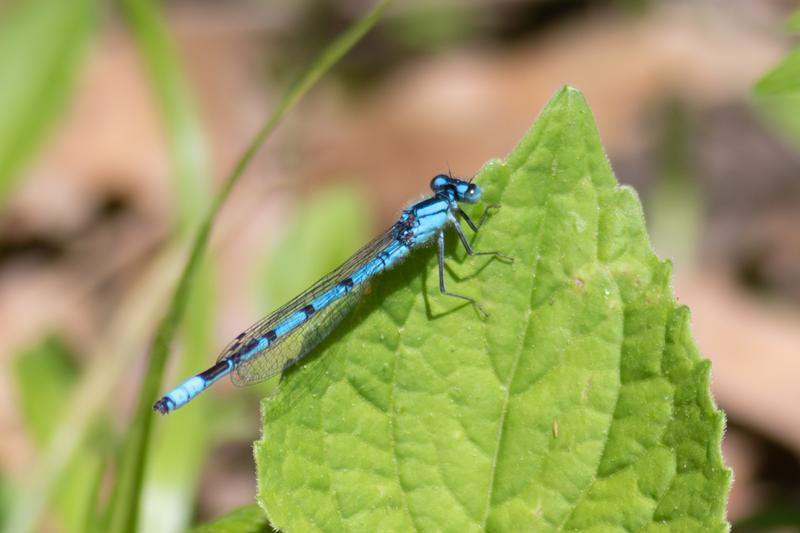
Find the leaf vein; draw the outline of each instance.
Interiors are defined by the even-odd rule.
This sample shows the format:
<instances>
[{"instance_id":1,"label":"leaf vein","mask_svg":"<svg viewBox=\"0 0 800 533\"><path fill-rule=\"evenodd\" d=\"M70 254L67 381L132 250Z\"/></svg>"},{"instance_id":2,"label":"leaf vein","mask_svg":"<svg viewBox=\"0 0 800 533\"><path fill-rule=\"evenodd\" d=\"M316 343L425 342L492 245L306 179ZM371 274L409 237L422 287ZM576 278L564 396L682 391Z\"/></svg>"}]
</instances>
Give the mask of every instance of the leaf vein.
<instances>
[{"instance_id":1,"label":"leaf vein","mask_svg":"<svg viewBox=\"0 0 800 533\"><path fill-rule=\"evenodd\" d=\"M331 477L327 475L329 489L328 490L332 498L331 499L339 521L340 530L344 530L344 518L341 511L338 492L334 487ZM327 440L331 433L324 431L320 433L323 435L320 440L322 449L323 464L330 464L328 451ZM324 427L323 416L323 409L320 408L318 411L320 418L318 427L322 428ZM324 402L324 397L322 399Z\"/></svg>"},{"instance_id":2,"label":"leaf vein","mask_svg":"<svg viewBox=\"0 0 800 533\"><path fill-rule=\"evenodd\" d=\"M607 450L612 427L616 419L614 413L616 412L623 385L621 381L621 368L618 366L619 385L617 390L614 407L611 411L609 424L604 436L604 440L601 453L596 464L594 473L590 482L586 485L579 496L575 501L570 512L563 521L559 524L558 529L562 529L569 521L580 504L586 497L597 480L602 478L599 474L600 467L603 463ZM617 294L621 296L621 291L613 275L609 275L617 288ZM621 365L623 346L622 340L619 346L619 360ZM624 333L624 326L625 314L624 309L621 314L623 322L622 327Z\"/></svg>"},{"instance_id":3,"label":"leaf vein","mask_svg":"<svg viewBox=\"0 0 800 533\"><path fill-rule=\"evenodd\" d=\"M399 362L400 358L399 349L393 350L394 358L394 365L390 382L389 397L388 416L390 428L391 444L391 453L395 474L400 491L400 497L403 508L414 530L419 532L419 527L416 523L410 509L407 499L407 491L403 483L400 473L397 446L397 440L395 422L396 414L395 393ZM398 339L402 338L405 329L404 324L398 326Z\"/></svg>"},{"instance_id":4,"label":"leaf vein","mask_svg":"<svg viewBox=\"0 0 800 533\"><path fill-rule=\"evenodd\" d=\"M521 340L517 350L508 380L504 385L505 392L496 439L496 443L492 461L486 501L486 508L480 529L485 531L492 506L492 499L495 487L497 463L505 429L510 391L523 351L524 340L530 331L533 306L528 305L526 309L525 323L527 323L525 335L521 336ZM538 253L551 205L551 200L549 196L545 203L545 208L541 219L535 246L536 258L533 267L533 272L531 288L531 298L535 289L538 270L541 260L541 254Z\"/></svg>"}]
</instances>

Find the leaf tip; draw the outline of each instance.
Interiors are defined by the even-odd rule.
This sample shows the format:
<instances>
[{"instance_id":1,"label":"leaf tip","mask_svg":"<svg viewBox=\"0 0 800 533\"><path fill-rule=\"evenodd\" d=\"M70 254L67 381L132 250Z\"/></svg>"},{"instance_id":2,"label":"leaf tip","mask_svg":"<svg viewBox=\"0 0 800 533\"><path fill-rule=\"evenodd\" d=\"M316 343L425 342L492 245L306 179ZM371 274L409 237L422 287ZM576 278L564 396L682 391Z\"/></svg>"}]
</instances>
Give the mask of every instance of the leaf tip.
<instances>
[{"instance_id":1,"label":"leaf tip","mask_svg":"<svg viewBox=\"0 0 800 533\"><path fill-rule=\"evenodd\" d=\"M587 105L586 102L585 97L580 90L564 83L556 92L551 99L550 105L563 101L569 104L574 104Z\"/></svg>"}]
</instances>

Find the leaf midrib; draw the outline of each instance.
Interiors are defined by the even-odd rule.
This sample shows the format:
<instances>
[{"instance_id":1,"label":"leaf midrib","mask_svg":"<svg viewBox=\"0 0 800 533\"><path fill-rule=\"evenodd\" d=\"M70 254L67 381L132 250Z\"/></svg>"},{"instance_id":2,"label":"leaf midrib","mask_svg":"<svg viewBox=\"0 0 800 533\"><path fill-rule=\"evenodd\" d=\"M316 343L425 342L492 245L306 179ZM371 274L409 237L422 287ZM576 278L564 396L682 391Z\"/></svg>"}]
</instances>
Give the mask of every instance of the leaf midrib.
<instances>
[{"instance_id":1,"label":"leaf midrib","mask_svg":"<svg viewBox=\"0 0 800 533\"><path fill-rule=\"evenodd\" d=\"M511 393L510 389L516 375L519 362L522 356L524 343L530 331L533 306L527 305L525 318L526 328L525 334L521 335L515 357L508 380L504 384L504 396L502 410L497 432L495 448L492 460L484 514L480 529L485 531L492 508L492 500L495 487L497 466L497 462L504 435L509 401ZM550 211L551 201L550 195L545 203L545 209L540 224L535 246L536 258L533 267L533 274L528 302L532 300L538 275L538 270L542 259L538 251L540 247L543 234ZM530 154L529 159L534 155L535 151ZM514 176L512 172L509 181Z\"/></svg>"}]
</instances>

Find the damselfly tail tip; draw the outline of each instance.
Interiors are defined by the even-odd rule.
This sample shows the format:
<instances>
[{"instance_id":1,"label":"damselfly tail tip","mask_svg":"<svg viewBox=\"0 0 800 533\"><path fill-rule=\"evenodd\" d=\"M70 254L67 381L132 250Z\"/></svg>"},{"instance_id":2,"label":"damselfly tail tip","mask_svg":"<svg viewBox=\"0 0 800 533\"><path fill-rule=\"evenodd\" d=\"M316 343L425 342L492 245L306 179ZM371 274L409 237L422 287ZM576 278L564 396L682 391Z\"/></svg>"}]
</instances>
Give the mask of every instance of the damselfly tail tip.
<instances>
[{"instance_id":1,"label":"damselfly tail tip","mask_svg":"<svg viewBox=\"0 0 800 533\"><path fill-rule=\"evenodd\" d=\"M154 403L153 410L163 415L168 414L172 409L171 402L168 398L164 397Z\"/></svg>"}]
</instances>

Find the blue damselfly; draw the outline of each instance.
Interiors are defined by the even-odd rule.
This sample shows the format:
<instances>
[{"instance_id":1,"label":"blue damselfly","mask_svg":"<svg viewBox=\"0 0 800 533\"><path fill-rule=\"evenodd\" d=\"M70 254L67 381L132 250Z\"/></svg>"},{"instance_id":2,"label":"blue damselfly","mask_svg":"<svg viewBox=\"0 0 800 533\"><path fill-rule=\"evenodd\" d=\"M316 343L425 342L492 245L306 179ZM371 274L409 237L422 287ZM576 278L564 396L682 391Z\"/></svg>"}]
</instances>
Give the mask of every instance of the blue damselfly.
<instances>
[{"instance_id":1,"label":"blue damselfly","mask_svg":"<svg viewBox=\"0 0 800 533\"><path fill-rule=\"evenodd\" d=\"M474 232L478 231L493 206L487 207L478 222L474 223L458 203L477 203L481 197L481 189L477 184L447 175L436 175L429 184L434 194L403 211L398 221L385 232L363 247L342 265L295 298L236 337L220 355L215 365L185 381L155 403L154 409L164 415L182 406L223 376L230 374L233 382L238 385L255 383L277 375L300 359L321 342L353 307L371 278L397 264L412 251L435 238L438 246L439 287L442 294L467 301L483 316L487 316L480 303L470 297L450 292L445 288L444 271L445 229L448 224L453 225L460 240L469 255L488 255L512 259L497 252L480 252L473 250L457 218L462 218Z\"/></svg>"}]
</instances>

